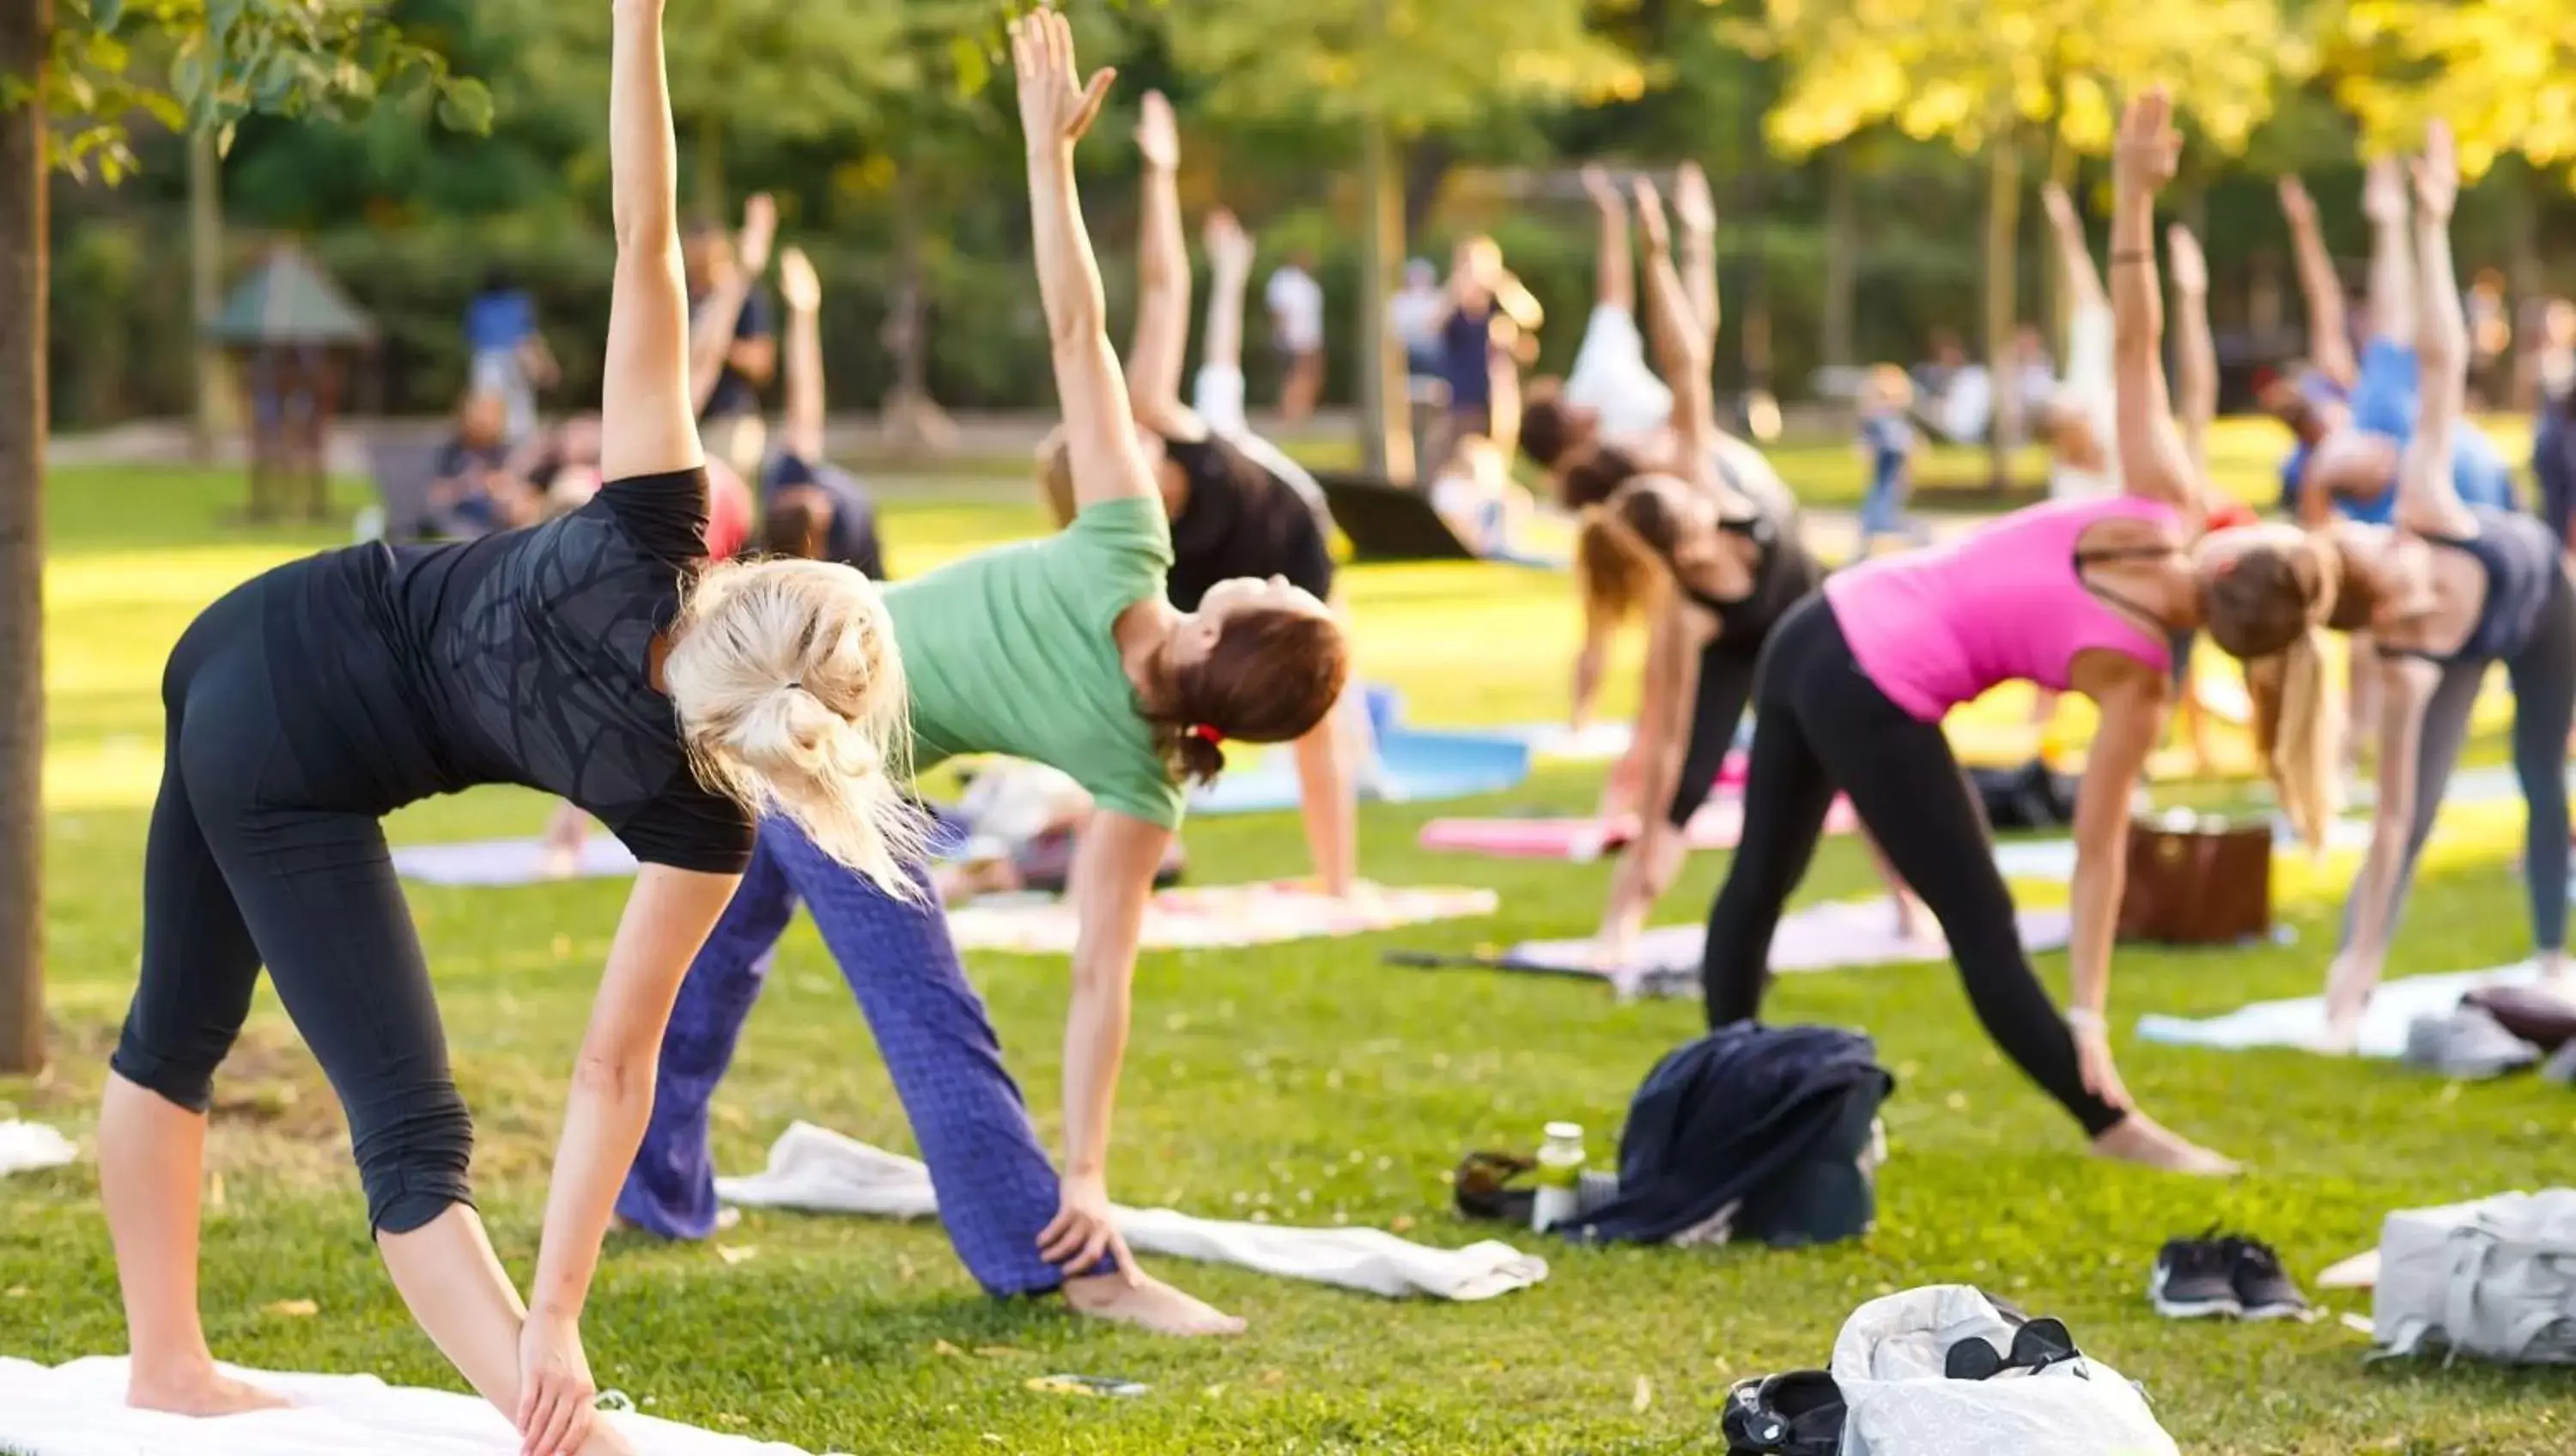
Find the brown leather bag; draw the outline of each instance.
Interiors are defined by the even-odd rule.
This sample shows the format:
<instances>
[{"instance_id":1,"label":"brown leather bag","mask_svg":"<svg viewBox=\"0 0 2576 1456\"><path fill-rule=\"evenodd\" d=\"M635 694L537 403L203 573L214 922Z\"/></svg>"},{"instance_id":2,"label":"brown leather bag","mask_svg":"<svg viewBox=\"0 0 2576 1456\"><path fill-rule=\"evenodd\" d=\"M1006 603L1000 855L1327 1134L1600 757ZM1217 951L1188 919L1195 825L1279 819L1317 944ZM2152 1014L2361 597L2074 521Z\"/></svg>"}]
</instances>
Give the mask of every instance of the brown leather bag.
<instances>
[{"instance_id":1,"label":"brown leather bag","mask_svg":"<svg viewBox=\"0 0 2576 1456\"><path fill-rule=\"evenodd\" d=\"M2576 1038L2576 1002L2547 986L2487 986L2469 992L2462 1000L2485 1011L2509 1033L2538 1047L2544 1053L2552 1053Z\"/></svg>"},{"instance_id":2,"label":"brown leather bag","mask_svg":"<svg viewBox=\"0 0 2576 1456\"><path fill-rule=\"evenodd\" d=\"M2212 817L2134 819L2129 827L2125 887L2117 921L2118 940L2187 945L2235 944L2271 934L2270 880L2273 832L2269 820L2233 822Z\"/></svg>"}]
</instances>

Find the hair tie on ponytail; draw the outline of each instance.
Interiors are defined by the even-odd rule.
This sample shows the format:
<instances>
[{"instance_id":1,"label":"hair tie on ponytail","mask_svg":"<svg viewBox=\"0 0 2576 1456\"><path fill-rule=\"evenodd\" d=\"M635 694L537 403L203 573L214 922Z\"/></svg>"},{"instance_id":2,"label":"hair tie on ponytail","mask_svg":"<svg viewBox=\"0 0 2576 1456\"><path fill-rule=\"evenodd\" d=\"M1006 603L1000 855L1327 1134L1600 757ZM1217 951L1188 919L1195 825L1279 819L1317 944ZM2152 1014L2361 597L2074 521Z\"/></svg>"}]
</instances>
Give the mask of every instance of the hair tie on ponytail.
<instances>
[{"instance_id":1,"label":"hair tie on ponytail","mask_svg":"<svg viewBox=\"0 0 2576 1456\"><path fill-rule=\"evenodd\" d=\"M1213 747L1221 746L1223 739L1222 733L1210 724L1192 724L1185 730L1188 736L1195 738Z\"/></svg>"},{"instance_id":2,"label":"hair tie on ponytail","mask_svg":"<svg viewBox=\"0 0 2576 1456\"><path fill-rule=\"evenodd\" d=\"M801 679L789 679L785 685L788 690L799 690L803 688L803 684Z\"/></svg>"}]
</instances>

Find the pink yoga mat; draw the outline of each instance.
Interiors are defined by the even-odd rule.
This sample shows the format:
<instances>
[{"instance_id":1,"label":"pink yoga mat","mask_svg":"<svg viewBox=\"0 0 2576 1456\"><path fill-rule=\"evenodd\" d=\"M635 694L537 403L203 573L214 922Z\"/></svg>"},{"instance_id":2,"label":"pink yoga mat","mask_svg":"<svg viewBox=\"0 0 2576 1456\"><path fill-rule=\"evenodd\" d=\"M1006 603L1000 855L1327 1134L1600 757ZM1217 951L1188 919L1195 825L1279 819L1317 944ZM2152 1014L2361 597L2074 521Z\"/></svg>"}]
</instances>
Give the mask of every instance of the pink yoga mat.
<instances>
[{"instance_id":1,"label":"pink yoga mat","mask_svg":"<svg viewBox=\"0 0 2576 1456\"><path fill-rule=\"evenodd\" d=\"M1623 847L1637 830L1633 816L1614 820L1565 818L1483 819L1461 818L1431 820L1417 836L1420 848L1500 857L1553 859L1584 862ZM1730 797L1710 801L1688 825L1687 841L1692 849L1732 849L1739 840L1742 826L1742 801ZM1847 801L1838 797L1828 814L1827 833L1846 833L1858 825Z\"/></svg>"}]
</instances>

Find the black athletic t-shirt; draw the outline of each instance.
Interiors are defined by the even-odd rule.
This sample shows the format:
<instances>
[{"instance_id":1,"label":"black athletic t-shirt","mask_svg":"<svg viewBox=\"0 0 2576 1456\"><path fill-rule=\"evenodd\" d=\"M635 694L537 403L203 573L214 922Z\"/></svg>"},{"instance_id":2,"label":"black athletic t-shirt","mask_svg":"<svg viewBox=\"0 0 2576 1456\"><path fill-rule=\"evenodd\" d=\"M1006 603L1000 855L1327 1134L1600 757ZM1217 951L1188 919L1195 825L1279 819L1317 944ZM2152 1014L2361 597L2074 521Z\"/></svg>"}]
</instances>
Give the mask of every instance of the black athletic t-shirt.
<instances>
[{"instance_id":1,"label":"black athletic t-shirt","mask_svg":"<svg viewBox=\"0 0 2576 1456\"><path fill-rule=\"evenodd\" d=\"M283 589L270 594L268 637L280 708L297 756L329 808L381 813L423 798L486 783L517 783L566 798L603 821L642 861L707 872L736 873L748 863L754 826L739 804L699 784L687 759L673 704L650 683L650 643L677 613L685 586L704 565L708 483L703 469L611 481L585 506L551 522L458 545L391 548L375 543L322 554L282 570Z\"/></svg>"},{"instance_id":2,"label":"black athletic t-shirt","mask_svg":"<svg viewBox=\"0 0 2576 1456\"><path fill-rule=\"evenodd\" d=\"M1334 572L1323 522L1312 504L1290 484L1277 478L1221 436L1212 434L1198 441L1166 440L1166 453L1188 476L1188 497L1171 525L1176 563L1168 577L1167 598L1183 611L1195 611L1210 588L1227 579L1279 575L1321 599L1330 594Z\"/></svg>"}]
</instances>

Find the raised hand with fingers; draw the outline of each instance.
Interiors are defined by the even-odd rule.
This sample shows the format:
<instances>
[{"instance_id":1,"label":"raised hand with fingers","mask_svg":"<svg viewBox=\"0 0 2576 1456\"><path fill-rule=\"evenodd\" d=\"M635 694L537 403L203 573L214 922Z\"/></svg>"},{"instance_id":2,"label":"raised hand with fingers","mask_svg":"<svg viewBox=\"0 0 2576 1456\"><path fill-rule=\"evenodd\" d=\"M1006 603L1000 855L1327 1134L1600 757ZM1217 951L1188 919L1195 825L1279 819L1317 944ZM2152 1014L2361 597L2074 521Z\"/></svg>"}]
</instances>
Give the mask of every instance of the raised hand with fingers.
<instances>
[{"instance_id":1,"label":"raised hand with fingers","mask_svg":"<svg viewBox=\"0 0 2576 1456\"><path fill-rule=\"evenodd\" d=\"M789 247L781 253L779 260L781 290L784 302L791 311L802 314L809 314L819 310L820 296L819 278L808 257L799 248Z\"/></svg>"},{"instance_id":2,"label":"raised hand with fingers","mask_svg":"<svg viewBox=\"0 0 2576 1456\"><path fill-rule=\"evenodd\" d=\"M1116 75L1105 67L1083 82L1078 70L1069 26L1061 12L1043 7L1011 23L1010 32L1018 103L1027 145L1070 148L1083 137L1097 117Z\"/></svg>"},{"instance_id":3,"label":"raised hand with fingers","mask_svg":"<svg viewBox=\"0 0 2576 1456\"><path fill-rule=\"evenodd\" d=\"M2177 223L2169 226L2167 236L2171 283L2176 290L2187 295L2205 295L2209 286L2205 258L2196 238L2186 226Z\"/></svg>"},{"instance_id":4,"label":"raised hand with fingers","mask_svg":"<svg viewBox=\"0 0 2576 1456\"><path fill-rule=\"evenodd\" d=\"M2300 178L2294 175L2284 175L2278 179L2277 186L2281 208L2285 218L2294 229L2314 226L2317 216L2316 207Z\"/></svg>"},{"instance_id":5,"label":"raised hand with fingers","mask_svg":"<svg viewBox=\"0 0 2576 1456\"><path fill-rule=\"evenodd\" d=\"M2423 152L2409 163L2416 207L2437 220L2450 218L2460 185L2455 141L2448 123L2437 119L2429 123Z\"/></svg>"},{"instance_id":6,"label":"raised hand with fingers","mask_svg":"<svg viewBox=\"0 0 2576 1456\"><path fill-rule=\"evenodd\" d=\"M1673 203L1675 217L1686 231L1703 235L1713 233L1718 221L1709 181L1697 162L1685 161L1678 170Z\"/></svg>"},{"instance_id":7,"label":"raised hand with fingers","mask_svg":"<svg viewBox=\"0 0 2576 1456\"><path fill-rule=\"evenodd\" d=\"M1174 112L1166 97L1160 91L1148 91L1143 95L1136 131L1136 140L1140 155L1148 166L1164 171L1176 170L1179 162L1179 140Z\"/></svg>"},{"instance_id":8,"label":"raised hand with fingers","mask_svg":"<svg viewBox=\"0 0 2576 1456\"><path fill-rule=\"evenodd\" d=\"M1249 276L1255 257L1255 242L1231 211L1219 209L1209 215L1204 225L1204 240L1213 266L1231 276Z\"/></svg>"},{"instance_id":9,"label":"raised hand with fingers","mask_svg":"<svg viewBox=\"0 0 2576 1456\"><path fill-rule=\"evenodd\" d=\"M757 193L746 202L743 226L737 244L741 268L749 278L756 280L765 272L771 257L777 230L778 216L774 199L769 193Z\"/></svg>"},{"instance_id":10,"label":"raised hand with fingers","mask_svg":"<svg viewBox=\"0 0 2576 1456\"><path fill-rule=\"evenodd\" d=\"M2071 198L2061 185L2052 180L2042 184L2041 195L2044 209L2051 223L2062 231L2079 225Z\"/></svg>"},{"instance_id":11,"label":"raised hand with fingers","mask_svg":"<svg viewBox=\"0 0 2576 1456\"><path fill-rule=\"evenodd\" d=\"M2124 110L2114 147L2115 183L2124 190L2154 193L2176 174L2181 140L2171 126L2172 110L2168 93L2160 86L2151 86L2130 101Z\"/></svg>"},{"instance_id":12,"label":"raised hand with fingers","mask_svg":"<svg viewBox=\"0 0 2576 1456\"><path fill-rule=\"evenodd\" d=\"M1633 182L1633 192L1639 217L1640 229L1648 246L1659 251L1669 251L1670 231L1660 190L1650 178L1640 177Z\"/></svg>"},{"instance_id":13,"label":"raised hand with fingers","mask_svg":"<svg viewBox=\"0 0 2576 1456\"><path fill-rule=\"evenodd\" d=\"M2372 221L2383 224L2402 223L2406 217L2407 199L2406 182L2397 159L2384 157L2372 160L2366 169L2362 200L2363 213Z\"/></svg>"},{"instance_id":14,"label":"raised hand with fingers","mask_svg":"<svg viewBox=\"0 0 2576 1456\"><path fill-rule=\"evenodd\" d=\"M1622 210L1624 205L1607 170L1598 164L1585 164L1578 173L1584 190L1597 207L1605 211Z\"/></svg>"}]
</instances>

